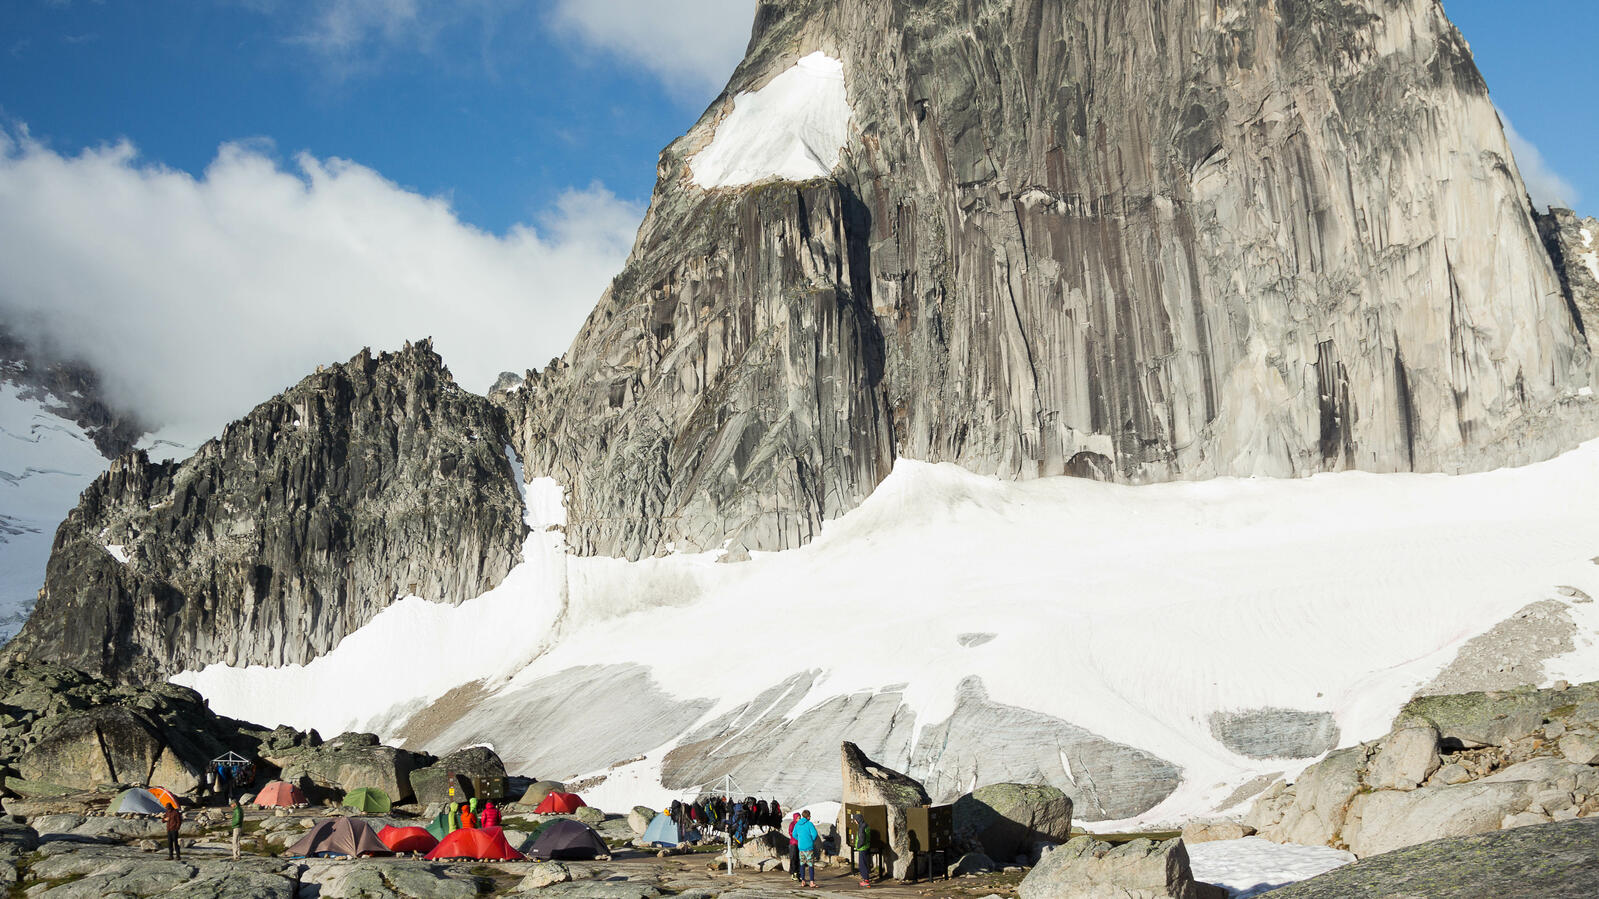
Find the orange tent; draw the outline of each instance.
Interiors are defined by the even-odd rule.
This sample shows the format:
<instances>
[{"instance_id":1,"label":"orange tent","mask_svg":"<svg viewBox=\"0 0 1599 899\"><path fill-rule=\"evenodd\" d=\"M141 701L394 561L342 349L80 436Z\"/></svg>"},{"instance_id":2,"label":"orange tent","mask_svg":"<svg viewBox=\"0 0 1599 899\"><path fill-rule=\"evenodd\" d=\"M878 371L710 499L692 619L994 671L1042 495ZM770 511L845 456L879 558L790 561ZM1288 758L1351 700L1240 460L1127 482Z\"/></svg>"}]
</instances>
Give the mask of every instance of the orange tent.
<instances>
[{"instance_id":1,"label":"orange tent","mask_svg":"<svg viewBox=\"0 0 1599 899\"><path fill-rule=\"evenodd\" d=\"M572 793L552 792L536 807L535 814L570 814L587 804L577 795Z\"/></svg>"},{"instance_id":2,"label":"orange tent","mask_svg":"<svg viewBox=\"0 0 1599 899\"><path fill-rule=\"evenodd\" d=\"M458 858L467 858L479 860L525 860L525 856L509 845L500 826L487 828L459 829L448 834L425 858L431 860Z\"/></svg>"},{"instance_id":3,"label":"orange tent","mask_svg":"<svg viewBox=\"0 0 1599 899\"><path fill-rule=\"evenodd\" d=\"M176 798L168 791L160 787L151 787L147 790L164 806L170 808L178 808L179 804Z\"/></svg>"},{"instance_id":4,"label":"orange tent","mask_svg":"<svg viewBox=\"0 0 1599 899\"><path fill-rule=\"evenodd\" d=\"M255 799L255 805L259 807L294 807L308 804L306 798L300 789L292 784L281 781L275 781L264 787Z\"/></svg>"},{"instance_id":5,"label":"orange tent","mask_svg":"<svg viewBox=\"0 0 1599 899\"><path fill-rule=\"evenodd\" d=\"M403 827L386 826L377 833L378 839L395 852L430 852L440 844L426 828L413 826Z\"/></svg>"}]
</instances>

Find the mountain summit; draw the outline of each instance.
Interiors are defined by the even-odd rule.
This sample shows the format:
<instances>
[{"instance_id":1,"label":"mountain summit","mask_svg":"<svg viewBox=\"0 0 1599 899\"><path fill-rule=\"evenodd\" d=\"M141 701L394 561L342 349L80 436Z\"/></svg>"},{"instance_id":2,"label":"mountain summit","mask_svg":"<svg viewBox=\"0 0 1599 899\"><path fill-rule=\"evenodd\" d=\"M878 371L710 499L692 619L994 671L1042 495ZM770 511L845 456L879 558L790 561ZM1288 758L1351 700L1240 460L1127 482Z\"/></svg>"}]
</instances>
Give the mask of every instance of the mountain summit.
<instances>
[{"instance_id":1,"label":"mountain summit","mask_svg":"<svg viewBox=\"0 0 1599 899\"><path fill-rule=\"evenodd\" d=\"M579 552L635 557L736 541L757 550L796 547L868 495L902 455L1015 479L1071 473L1131 483L1235 475L1294 476L1333 470L1462 472L1546 457L1573 441L1562 422L1589 380L1589 348L1541 238L1500 122L1465 42L1436 0L1234 2L793 0L760 4L747 57L699 123L662 153L653 201L629 261L558 366L528 376L527 389L505 394L530 471L569 486L569 540Z\"/></svg>"}]
</instances>

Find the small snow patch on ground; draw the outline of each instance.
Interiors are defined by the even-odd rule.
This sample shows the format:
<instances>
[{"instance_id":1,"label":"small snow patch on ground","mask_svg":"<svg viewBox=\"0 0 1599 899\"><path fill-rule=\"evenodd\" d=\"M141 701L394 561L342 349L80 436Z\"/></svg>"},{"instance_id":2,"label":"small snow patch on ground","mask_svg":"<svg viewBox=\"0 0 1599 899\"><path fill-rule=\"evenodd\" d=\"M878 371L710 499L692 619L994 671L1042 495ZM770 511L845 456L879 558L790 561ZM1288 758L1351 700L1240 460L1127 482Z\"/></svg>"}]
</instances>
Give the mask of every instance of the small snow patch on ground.
<instances>
[{"instance_id":1,"label":"small snow patch on ground","mask_svg":"<svg viewBox=\"0 0 1599 899\"><path fill-rule=\"evenodd\" d=\"M805 57L757 91L740 93L735 99L733 111L720 122L710 145L690 159L694 183L703 188L734 187L772 179L801 181L828 176L838 164L852 114L847 98L842 62L818 51Z\"/></svg>"},{"instance_id":2,"label":"small snow patch on ground","mask_svg":"<svg viewBox=\"0 0 1599 899\"><path fill-rule=\"evenodd\" d=\"M1277 888L1322 874L1356 861L1352 853L1327 847L1275 843L1258 837L1249 837L1243 839L1200 843L1187 847L1194 879L1224 887L1233 898L1253 897Z\"/></svg>"},{"instance_id":3,"label":"small snow patch on ground","mask_svg":"<svg viewBox=\"0 0 1599 899\"><path fill-rule=\"evenodd\" d=\"M110 555L120 563L127 564L129 559L124 545L106 545L105 548Z\"/></svg>"}]
</instances>

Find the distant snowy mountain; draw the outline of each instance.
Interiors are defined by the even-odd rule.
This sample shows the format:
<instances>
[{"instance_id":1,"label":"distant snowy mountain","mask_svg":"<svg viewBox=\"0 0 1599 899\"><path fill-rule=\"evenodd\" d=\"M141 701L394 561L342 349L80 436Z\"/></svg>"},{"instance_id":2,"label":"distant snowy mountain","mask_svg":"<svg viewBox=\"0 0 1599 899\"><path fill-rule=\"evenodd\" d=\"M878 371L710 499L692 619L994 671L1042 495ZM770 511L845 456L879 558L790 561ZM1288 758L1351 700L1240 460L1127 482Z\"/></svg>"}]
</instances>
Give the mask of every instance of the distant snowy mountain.
<instances>
[{"instance_id":1,"label":"distant snowy mountain","mask_svg":"<svg viewBox=\"0 0 1599 899\"><path fill-rule=\"evenodd\" d=\"M68 511L76 505L81 491L110 464L87 432L75 422L65 418L52 408L48 395L31 394L17 383L0 383L0 643L10 639L25 621L42 584L56 530Z\"/></svg>"},{"instance_id":2,"label":"distant snowy mountain","mask_svg":"<svg viewBox=\"0 0 1599 899\"><path fill-rule=\"evenodd\" d=\"M1583 598L1599 594L1599 441L1540 465L1465 476L1341 473L1300 480L1230 480L1129 487L1063 477L1012 484L958 468L903 460L869 499L804 547L730 565L716 552L630 562L565 553L560 488L541 478L528 487L525 559L497 589L456 606L405 598L308 666L208 668L175 679L204 693L219 713L322 731L369 730L438 750L491 743L515 772L541 777L603 779L587 788L602 808L658 803L730 773L746 790L800 803L837 797L839 740L854 740L874 758L917 775L945 802L981 783L1047 781L1074 796L1080 820L1176 821L1244 801L1240 788L1263 775L1296 771L1328 749L1385 734L1398 707L1441 675L1472 640L1506 618L1552 633L1553 658L1515 656L1516 633L1470 654L1496 664L1476 674L1500 685L1599 678L1599 607Z\"/></svg>"}]
</instances>

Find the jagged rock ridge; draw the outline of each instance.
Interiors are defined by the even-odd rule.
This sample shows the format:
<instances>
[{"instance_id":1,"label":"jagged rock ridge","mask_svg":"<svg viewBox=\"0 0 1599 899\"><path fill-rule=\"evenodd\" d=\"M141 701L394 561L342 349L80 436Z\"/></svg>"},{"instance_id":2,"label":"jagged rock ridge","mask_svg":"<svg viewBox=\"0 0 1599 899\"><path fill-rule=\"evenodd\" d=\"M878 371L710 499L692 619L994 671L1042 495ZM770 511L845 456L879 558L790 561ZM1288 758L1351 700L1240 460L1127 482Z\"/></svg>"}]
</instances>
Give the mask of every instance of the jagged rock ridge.
<instances>
[{"instance_id":1,"label":"jagged rock ridge","mask_svg":"<svg viewBox=\"0 0 1599 899\"><path fill-rule=\"evenodd\" d=\"M347 363L328 367L255 409L182 463L153 463L143 452L122 456L87 491L58 531L37 610L6 650L12 658L49 660L120 679L151 679L216 662L277 666L311 661L403 594L456 603L493 588L520 559L522 504L509 458L505 417L492 403L458 388L427 340L394 354L362 352Z\"/></svg>"},{"instance_id":2,"label":"jagged rock ridge","mask_svg":"<svg viewBox=\"0 0 1599 899\"><path fill-rule=\"evenodd\" d=\"M129 412L114 407L105 397L98 373L86 363L52 358L38 352L0 322L0 383L16 383L25 398L35 398L56 415L80 425L106 459L112 459L132 449L148 428Z\"/></svg>"},{"instance_id":3,"label":"jagged rock ridge","mask_svg":"<svg viewBox=\"0 0 1599 899\"><path fill-rule=\"evenodd\" d=\"M794 547L870 492L900 454L1013 478L1069 473L1137 481L1229 474L1290 476L1335 469L1458 471L1552 455L1573 434L1533 423L1564 416L1587 380L1588 350L1547 255L1496 114L1466 44L1435 0L1237 2L1093 0L966 5L948 0L793 0L760 4L747 58L701 121L662 153L653 201L629 262L561 362L496 395L513 412L530 475L551 475L569 488L570 539L578 551L633 556L736 540L756 550ZM745 91L756 90L814 51L841 59L852 113L847 144L831 179L701 190L691 166Z\"/></svg>"}]
</instances>

